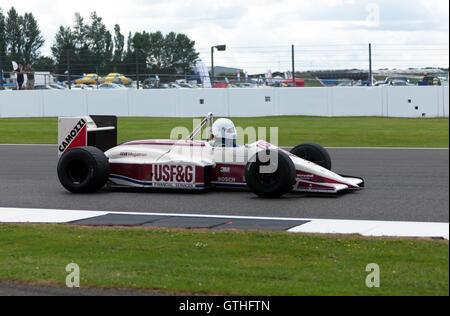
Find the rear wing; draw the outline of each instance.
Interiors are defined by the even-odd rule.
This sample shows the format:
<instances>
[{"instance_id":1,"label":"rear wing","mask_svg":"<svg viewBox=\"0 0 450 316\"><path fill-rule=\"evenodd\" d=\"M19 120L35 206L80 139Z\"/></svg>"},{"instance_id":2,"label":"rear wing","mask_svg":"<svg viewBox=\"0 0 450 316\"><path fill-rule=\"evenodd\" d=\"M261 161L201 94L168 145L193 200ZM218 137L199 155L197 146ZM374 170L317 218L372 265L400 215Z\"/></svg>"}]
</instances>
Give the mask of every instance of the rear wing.
<instances>
[{"instance_id":1,"label":"rear wing","mask_svg":"<svg viewBox=\"0 0 450 316\"><path fill-rule=\"evenodd\" d=\"M90 146L96 147L105 152L111 148L117 146L117 116L102 116L90 115L92 116L72 117L60 117L58 120L58 155L61 156L67 151L73 148L79 147Z\"/></svg>"}]
</instances>

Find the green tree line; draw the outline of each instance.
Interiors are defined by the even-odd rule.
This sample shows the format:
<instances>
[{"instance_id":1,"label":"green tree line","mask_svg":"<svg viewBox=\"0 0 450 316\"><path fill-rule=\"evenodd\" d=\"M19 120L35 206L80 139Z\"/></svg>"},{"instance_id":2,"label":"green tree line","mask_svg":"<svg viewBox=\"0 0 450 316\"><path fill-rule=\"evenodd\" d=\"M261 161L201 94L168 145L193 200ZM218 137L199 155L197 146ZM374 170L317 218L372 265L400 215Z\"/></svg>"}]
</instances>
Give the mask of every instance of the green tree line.
<instances>
[{"instance_id":1,"label":"green tree line","mask_svg":"<svg viewBox=\"0 0 450 316\"><path fill-rule=\"evenodd\" d=\"M2 69L11 69L11 61L16 61L25 65L34 63L40 59L40 50L44 44L44 40L38 27L37 22L32 13L26 13L20 16L13 6L5 15L0 7L0 65Z\"/></svg>"},{"instance_id":2,"label":"green tree line","mask_svg":"<svg viewBox=\"0 0 450 316\"><path fill-rule=\"evenodd\" d=\"M7 71L11 69L11 61L24 64L31 64L37 71L49 71L59 74L63 74L70 69L71 74L78 75L86 73L93 73L104 74L112 72L118 72L126 74L178 74L191 73L193 65L199 56L194 47L195 43L184 34L172 32L164 34L159 31L153 32L142 31L142 32L129 33L126 41L119 24L114 25L113 32L110 32L100 16L93 11L87 19L76 12L74 16L74 25L70 26L61 25L55 35L51 49L51 56L42 56L40 51L45 43L37 22L32 13L21 15L12 7L6 14L0 7L0 68Z\"/></svg>"}]
</instances>

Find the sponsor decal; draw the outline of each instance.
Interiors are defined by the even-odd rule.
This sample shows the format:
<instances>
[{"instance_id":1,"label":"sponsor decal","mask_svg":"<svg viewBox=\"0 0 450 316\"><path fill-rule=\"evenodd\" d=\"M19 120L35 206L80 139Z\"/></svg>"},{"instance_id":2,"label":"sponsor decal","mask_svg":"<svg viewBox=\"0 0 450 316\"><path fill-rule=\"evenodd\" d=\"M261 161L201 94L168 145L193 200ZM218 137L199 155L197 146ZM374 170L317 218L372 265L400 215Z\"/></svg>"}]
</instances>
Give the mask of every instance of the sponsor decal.
<instances>
[{"instance_id":1,"label":"sponsor decal","mask_svg":"<svg viewBox=\"0 0 450 316\"><path fill-rule=\"evenodd\" d=\"M148 155L144 153L140 153L126 152L122 152L121 151L120 156L129 157L145 157Z\"/></svg>"},{"instance_id":2,"label":"sponsor decal","mask_svg":"<svg viewBox=\"0 0 450 316\"><path fill-rule=\"evenodd\" d=\"M297 178L297 180L294 190L307 191L333 191L335 190L333 187L321 185L317 183L313 183L303 182L305 181Z\"/></svg>"},{"instance_id":3,"label":"sponsor decal","mask_svg":"<svg viewBox=\"0 0 450 316\"><path fill-rule=\"evenodd\" d=\"M153 183L153 187L160 188L170 188L187 189L192 189L196 188L195 184L191 183L155 183L157 182Z\"/></svg>"},{"instance_id":4,"label":"sponsor decal","mask_svg":"<svg viewBox=\"0 0 450 316\"><path fill-rule=\"evenodd\" d=\"M245 171L245 165L223 165L219 163L213 171L212 180L213 183L246 183L244 175Z\"/></svg>"},{"instance_id":5,"label":"sponsor decal","mask_svg":"<svg viewBox=\"0 0 450 316\"><path fill-rule=\"evenodd\" d=\"M231 183L235 183L236 182L236 178L230 177L218 177L217 180L219 182Z\"/></svg>"},{"instance_id":6,"label":"sponsor decal","mask_svg":"<svg viewBox=\"0 0 450 316\"><path fill-rule=\"evenodd\" d=\"M83 130L83 129L86 125L86 121L82 118L78 122L68 134L64 140L59 144L58 148L60 153L64 153L70 146L72 143Z\"/></svg>"},{"instance_id":7,"label":"sponsor decal","mask_svg":"<svg viewBox=\"0 0 450 316\"><path fill-rule=\"evenodd\" d=\"M309 179L314 179L315 177L315 175L311 174L297 174L297 179L301 180L304 179L311 180Z\"/></svg>"},{"instance_id":8,"label":"sponsor decal","mask_svg":"<svg viewBox=\"0 0 450 316\"><path fill-rule=\"evenodd\" d=\"M174 189L193 189L204 188L203 179L203 167L196 167L192 165L179 165L161 164L155 165L151 164L119 163L110 163L110 179L112 179L114 183L126 185L161 188Z\"/></svg>"},{"instance_id":9,"label":"sponsor decal","mask_svg":"<svg viewBox=\"0 0 450 316\"><path fill-rule=\"evenodd\" d=\"M190 183L190 184L194 183L195 177L195 167L188 165L169 165L163 164L161 165L153 165L153 169L152 171L153 177L153 181L155 184L160 183L180 183L178 184Z\"/></svg>"}]
</instances>

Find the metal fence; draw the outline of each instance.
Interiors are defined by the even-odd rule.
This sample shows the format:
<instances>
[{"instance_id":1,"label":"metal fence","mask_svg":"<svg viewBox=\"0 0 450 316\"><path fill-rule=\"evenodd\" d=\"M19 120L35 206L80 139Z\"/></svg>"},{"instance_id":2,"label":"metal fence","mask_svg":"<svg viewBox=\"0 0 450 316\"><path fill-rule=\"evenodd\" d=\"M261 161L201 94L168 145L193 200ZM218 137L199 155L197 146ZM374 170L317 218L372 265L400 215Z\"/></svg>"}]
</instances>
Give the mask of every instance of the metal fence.
<instances>
[{"instance_id":1,"label":"metal fence","mask_svg":"<svg viewBox=\"0 0 450 316\"><path fill-rule=\"evenodd\" d=\"M238 87L259 86L298 86L297 80L303 81L304 86L325 86L329 84L357 85L371 85L390 76L404 76L410 78L415 85L428 73L448 73L449 47L448 43L438 44L410 44L368 43L364 44L290 45L282 46L236 47L219 45L222 49L214 53L214 47L197 48L201 59L209 65L213 64L223 66L214 68L209 77L210 81L219 87L228 86ZM154 67L149 57L136 55L136 59L123 60L117 63L110 62L106 65L84 60L79 55L77 59L67 58L66 62L58 65L56 73L41 74L43 79L36 78L36 87L40 86L38 82L58 83L69 88L77 87L77 81L87 73L96 74L101 78L111 73L120 73L131 80L130 87L141 88L196 87L200 86L203 78L192 70L181 73L156 73L151 71ZM12 84L10 78L15 76L5 70L3 75L4 79ZM96 86L104 81L91 82ZM8 57L0 56L4 60Z\"/></svg>"}]
</instances>

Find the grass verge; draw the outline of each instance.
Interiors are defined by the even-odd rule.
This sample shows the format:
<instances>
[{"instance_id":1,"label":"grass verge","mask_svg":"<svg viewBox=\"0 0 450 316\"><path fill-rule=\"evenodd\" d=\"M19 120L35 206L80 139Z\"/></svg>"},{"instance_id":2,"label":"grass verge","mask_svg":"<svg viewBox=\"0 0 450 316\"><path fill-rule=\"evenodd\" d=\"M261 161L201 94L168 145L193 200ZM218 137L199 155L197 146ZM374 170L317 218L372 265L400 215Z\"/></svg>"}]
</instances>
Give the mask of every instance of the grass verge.
<instances>
[{"instance_id":1,"label":"grass verge","mask_svg":"<svg viewBox=\"0 0 450 316\"><path fill-rule=\"evenodd\" d=\"M61 225L28 225L0 224L0 279L11 280L45 281L64 286L67 274L65 270L66 265L73 262L80 266L81 286L86 287L156 289L171 292L179 292L248 295L449 295L449 247L447 242L406 239L372 239L355 236L318 236L273 232L222 232L194 230L127 228L98 228ZM381 288L369 288L364 284L368 273L365 269L369 263L376 263L380 266L381 278Z\"/></svg>"},{"instance_id":2,"label":"grass verge","mask_svg":"<svg viewBox=\"0 0 450 316\"><path fill-rule=\"evenodd\" d=\"M278 117L243 118L233 118L235 125L243 128L252 127L267 127L267 133L270 127L279 127L279 144L283 146L294 146L300 143L313 141L325 146L350 147L440 147L449 148L449 120L445 118L431 119L386 118L374 117L352 117L336 118L289 116L280 116ZM8 118L0 120L0 143L9 144L57 144L57 118ZM193 120L189 118L119 118L119 142L143 139L165 139L170 138L170 132L175 127L185 127L192 131ZM267 140L271 140L267 134Z\"/></svg>"}]
</instances>

